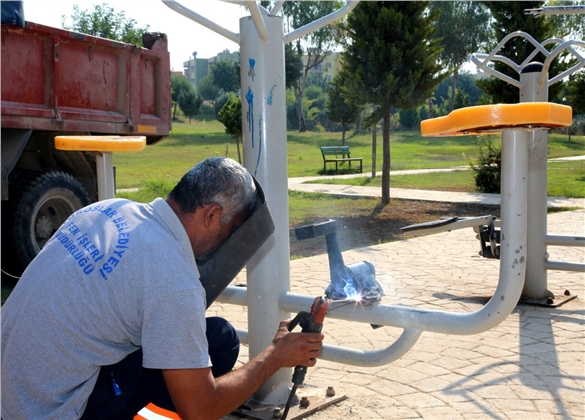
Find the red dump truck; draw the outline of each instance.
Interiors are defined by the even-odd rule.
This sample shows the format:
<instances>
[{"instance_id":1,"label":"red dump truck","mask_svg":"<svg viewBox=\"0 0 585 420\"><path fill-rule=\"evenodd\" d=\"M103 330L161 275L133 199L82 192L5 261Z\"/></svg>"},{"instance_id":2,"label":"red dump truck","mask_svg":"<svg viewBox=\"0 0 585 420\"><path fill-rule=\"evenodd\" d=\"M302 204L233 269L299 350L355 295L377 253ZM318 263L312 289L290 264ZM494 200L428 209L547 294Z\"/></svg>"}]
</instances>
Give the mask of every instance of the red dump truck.
<instances>
[{"instance_id":1,"label":"red dump truck","mask_svg":"<svg viewBox=\"0 0 585 420\"><path fill-rule=\"evenodd\" d=\"M144 34L142 47L27 22L23 26L1 25L1 157L2 167L1 190L2 205L1 210L1 260L3 281L7 275L18 277L64 220L76 210L98 199L95 152L56 151L53 137L60 135L145 135L149 146L168 136L171 127L170 64L166 35L158 33Z\"/></svg>"}]
</instances>

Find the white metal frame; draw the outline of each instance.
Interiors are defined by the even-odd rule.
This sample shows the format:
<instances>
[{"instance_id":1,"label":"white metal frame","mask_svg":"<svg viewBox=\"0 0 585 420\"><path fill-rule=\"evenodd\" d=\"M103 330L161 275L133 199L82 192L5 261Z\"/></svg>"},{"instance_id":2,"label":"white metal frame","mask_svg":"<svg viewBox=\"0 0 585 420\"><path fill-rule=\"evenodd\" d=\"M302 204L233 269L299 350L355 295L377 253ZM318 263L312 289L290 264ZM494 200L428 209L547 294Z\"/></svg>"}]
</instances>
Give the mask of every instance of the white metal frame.
<instances>
[{"instance_id":1,"label":"white metal frame","mask_svg":"<svg viewBox=\"0 0 585 420\"><path fill-rule=\"evenodd\" d=\"M286 141L284 65L284 45L346 15L357 5L357 1L349 1L339 10L306 26L284 35L282 18L275 16L285 1L279 1L270 12L260 7L252 0L246 1L252 16L240 19L240 34L231 33L172 0L161 0L170 8L224 36L240 45L240 57L244 151L244 164L262 185L275 223L275 233L247 265L247 288L229 287L218 297L218 302L248 306L248 331L238 330L242 342L249 344L251 359L271 342L280 321L289 317L290 313L309 309L315 297L290 293L290 267ZM493 298L479 310L469 313L455 313L403 306L385 305L365 306L354 312L354 306L338 307L328 315L334 318L366 323L393 326L405 330L395 343L384 349L368 351L325 345L322 354L322 359L359 366L375 366L392 362L406 353L415 344L423 330L448 334L476 334L496 326L512 312L521 295L526 267L526 257L528 152L529 130L514 129L503 132L502 161L502 240L500 266L500 278ZM257 401L267 404L281 404L287 400L291 378L291 369L282 369L261 387L254 396Z\"/></svg>"},{"instance_id":2,"label":"white metal frame","mask_svg":"<svg viewBox=\"0 0 585 420\"><path fill-rule=\"evenodd\" d=\"M519 88L520 102L548 102L548 91L550 86L585 67L584 40L565 40L553 38L540 43L527 33L519 31L505 36L490 54L472 54L472 60L478 68L510 84ZM528 230L527 235L528 245L527 266L523 296L532 299L543 299L554 297L553 293L547 289L547 273L548 269L585 272L585 264L581 264L555 261L548 261L547 245L564 246L585 246L585 238L580 236L564 237L547 235L547 164L548 130L531 130L529 145L528 181ZM508 58L497 54L510 39L521 37L535 48L522 63L518 64ZM548 72L551 62L566 51L576 59L576 64L549 80ZM502 62L516 71L519 75L519 81L494 69L490 64L496 61ZM533 66L532 60L540 52L546 57L540 71L526 72L528 66ZM554 47L550 52L545 46Z\"/></svg>"}]
</instances>

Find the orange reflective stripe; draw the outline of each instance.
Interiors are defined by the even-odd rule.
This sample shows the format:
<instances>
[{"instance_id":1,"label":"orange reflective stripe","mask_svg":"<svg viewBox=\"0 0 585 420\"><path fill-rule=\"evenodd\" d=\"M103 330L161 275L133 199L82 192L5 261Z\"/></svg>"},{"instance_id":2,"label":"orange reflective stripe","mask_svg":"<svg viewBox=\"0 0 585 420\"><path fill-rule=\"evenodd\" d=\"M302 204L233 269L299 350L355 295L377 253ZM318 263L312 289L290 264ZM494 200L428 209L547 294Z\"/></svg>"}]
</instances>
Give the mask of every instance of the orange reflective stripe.
<instances>
[{"instance_id":1,"label":"orange reflective stripe","mask_svg":"<svg viewBox=\"0 0 585 420\"><path fill-rule=\"evenodd\" d=\"M150 403L142 409L134 416L133 420L181 420L177 413L159 407L152 403Z\"/></svg>"}]
</instances>

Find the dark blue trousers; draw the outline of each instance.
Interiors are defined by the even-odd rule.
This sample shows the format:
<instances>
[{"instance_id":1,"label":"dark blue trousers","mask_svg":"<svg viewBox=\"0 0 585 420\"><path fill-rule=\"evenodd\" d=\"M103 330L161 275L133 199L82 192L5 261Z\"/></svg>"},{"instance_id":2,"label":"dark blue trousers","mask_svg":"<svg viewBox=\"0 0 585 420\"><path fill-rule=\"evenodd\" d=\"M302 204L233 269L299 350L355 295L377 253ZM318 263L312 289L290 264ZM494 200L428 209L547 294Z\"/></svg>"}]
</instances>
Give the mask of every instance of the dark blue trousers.
<instances>
[{"instance_id":1,"label":"dark blue trousers","mask_svg":"<svg viewBox=\"0 0 585 420\"><path fill-rule=\"evenodd\" d=\"M151 402L162 408L174 411L174 407L164 381L161 370L155 369L146 369L142 367L142 350L138 350L117 364L102 367L94 390L90 396L85 410L81 419L85 420L132 419L137 412ZM207 328L206 333L214 378L230 372L237 361L240 345L239 338L233 326L223 318L211 317L207 319Z\"/></svg>"}]
</instances>

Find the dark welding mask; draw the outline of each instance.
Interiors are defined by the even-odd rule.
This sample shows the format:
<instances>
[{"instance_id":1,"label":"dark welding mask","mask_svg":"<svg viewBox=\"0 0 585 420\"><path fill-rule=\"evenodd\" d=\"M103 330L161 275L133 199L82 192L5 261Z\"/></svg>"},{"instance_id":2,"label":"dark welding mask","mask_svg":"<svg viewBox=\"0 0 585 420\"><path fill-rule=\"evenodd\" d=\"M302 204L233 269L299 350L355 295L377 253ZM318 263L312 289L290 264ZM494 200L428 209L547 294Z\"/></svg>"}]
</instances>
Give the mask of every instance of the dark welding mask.
<instances>
[{"instance_id":1,"label":"dark welding mask","mask_svg":"<svg viewBox=\"0 0 585 420\"><path fill-rule=\"evenodd\" d=\"M259 183L254 179L256 188L257 200L251 215L228 239L220 248L204 261L197 261L201 282L206 292L207 308L211 305L244 267L250 259L260 248L275 230L274 223L268 208L263 191Z\"/></svg>"}]
</instances>

